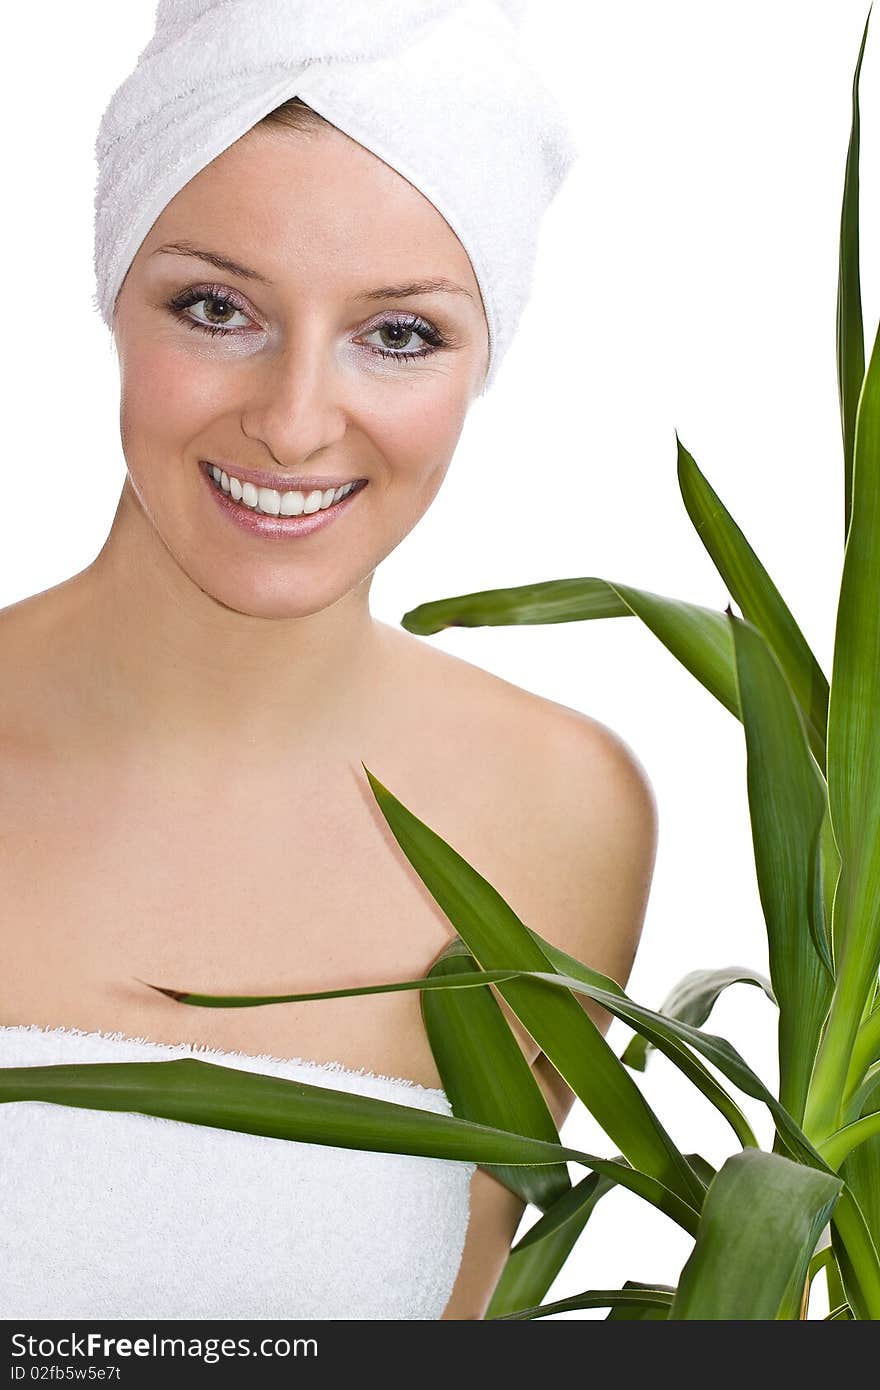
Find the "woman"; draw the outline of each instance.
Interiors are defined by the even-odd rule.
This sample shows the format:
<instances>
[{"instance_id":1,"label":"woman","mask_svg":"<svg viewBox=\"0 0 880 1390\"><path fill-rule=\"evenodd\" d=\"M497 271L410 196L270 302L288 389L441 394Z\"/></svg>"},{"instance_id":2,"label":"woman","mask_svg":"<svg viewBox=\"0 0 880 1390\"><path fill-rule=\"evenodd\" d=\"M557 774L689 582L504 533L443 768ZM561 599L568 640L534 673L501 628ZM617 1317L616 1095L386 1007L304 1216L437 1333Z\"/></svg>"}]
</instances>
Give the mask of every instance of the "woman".
<instances>
[{"instance_id":1,"label":"woman","mask_svg":"<svg viewBox=\"0 0 880 1390\"><path fill-rule=\"evenodd\" d=\"M404 857L368 789L361 761L498 888L550 940L624 983L633 961L655 859L656 813L650 783L632 751L608 728L371 618L368 593L376 566L412 530L440 488L472 401L491 380L516 318L521 282L476 277L477 251L491 244L491 214L469 249L416 182L317 110L290 95L178 181L125 264L97 261L100 294L112 293L112 332L121 363L121 438L128 472L109 536L95 562L54 588L2 610L4 776L0 784L0 893L16 907L3 932L0 1065L180 1056L207 1047L211 1060L450 1111L420 1016L418 991L228 1011L192 1010L138 982L210 993L273 994L423 977L455 933ZM473 1164L334 1150L142 1117L20 1104L8 1108L57 1127L56 1195L70 1126L91 1150L98 1124L111 1163L122 1122L171 1141L172 1183L184 1178L191 1138L204 1162L234 1144L237 1180L250 1196L259 1186L253 1164L271 1150L301 1186L305 1149L316 1184L308 1210L313 1300L275 1291L251 1306L235 1255L252 1212L226 1234L234 1247L222 1291L214 1264L201 1264L202 1298L169 1312L154 1288L119 1314L126 1275L147 1279L121 1225L104 1284L83 1287L81 1301L48 1314L45 1269L17 1305L9 1283L6 1315L483 1317L524 1207L505 1187ZM559 1125L573 1096L512 1014L502 1005ZM490 5L434 5L437 22L413 42L431 42L442 82L442 23L509 23ZM383 1288L358 1268L344 1291L343 1267L367 1260L382 1283L384 1246L401 1240L400 1270L432 1276L421 1290L385 1271ZM169 61L170 6L142 60ZM389 1209L370 1211L369 1191L414 1180ZM213 1238L227 1225L222 1204L200 1210L198 1229ZM236 6L224 6L221 53L234 52ZM446 84L466 104L468 72L447 62ZM383 61L402 74L407 54L377 55L376 90L383 90ZM309 95L332 69L322 66L288 88ZM163 1289L175 1264L169 1230L159 1252ZM12 1188L45 1205L19 1150L23 1180ZM195 3L184 18L203 26L210 6ZM410 1234L387 1232L395 1210ZM169 1226L179 1226L180 1205L168 1207Z\"/></svg>"}]
</instances>

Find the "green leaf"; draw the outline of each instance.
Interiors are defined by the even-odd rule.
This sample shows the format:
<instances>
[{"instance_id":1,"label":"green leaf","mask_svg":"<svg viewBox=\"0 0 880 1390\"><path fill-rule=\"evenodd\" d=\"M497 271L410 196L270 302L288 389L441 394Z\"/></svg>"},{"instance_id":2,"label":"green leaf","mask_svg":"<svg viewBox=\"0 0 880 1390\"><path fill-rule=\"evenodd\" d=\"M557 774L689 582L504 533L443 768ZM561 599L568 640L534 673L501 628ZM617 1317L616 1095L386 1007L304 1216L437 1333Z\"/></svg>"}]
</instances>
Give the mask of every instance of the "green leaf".
<instances>
[{"instance_id":1,"label":"green leaf","mask_svg":"<svg viewBox=\"0 0 880 1390\"><path fill-rule=\"evenodd\" d=\"M873 1110L834 1133L820 1144L819 1149L829 1166L837 1170L849 1155L867 1143L880 1139L880 1110Z\"/></svg>"},{"instance_id":2,"label":"green leaf","mask_svg":"<svg viewBox=\"0 0 880 1390\"><path fill-rule=\"evenodd\" d=\"M543 981L548 985L586 995L608 1011L651 1039L687 1075L692 1075L691 1064L698 1060L688 1053L688 1047L693 1047L747 1094L763 1102L774 1117L778 1133L792 1153L805 1162L825 1169L824 1161L789 1114L728 1041L634 1003L614 981L544 942L542 946L554 967L555 973L509 969L475 972L468 975L416 980L314 993L267 996L209 996L180 993L183 1002L220 1006L248 1006L407 990L470 989L522 977ZM754 1147L756 1141L749 1131L742 1141ZM540 943L539 934L527 929Z\"/></svg>"},{"instance_id":3,"label":"green leaf","mask_svg":"<svg viewBox=\"0 0 880 1390\"><path fill-rule=\"evenodd\" d=\"M665 1285L629 1284L622 1290L591 1290L554 1302L499 1316L493 1320L527 1320L551 1316L555 1314L587 1308L612 1307L659 1308L666 1310L670 1307L673 1295Z\"/></svg>"},{"instance_id":4,"label":"green leaf","mask_svg":"<svg viewBox=\"0 0 880 1390\"><path fill-rule=\"evenodd\" d=\"M597 1203L614 1184L609 1178L590 1173L527 1231L510 1253L489 1304L486 1316L519 1311L538 1305L560 1272L572 1251ZM637 1305L625 1304L609 1316L630 1319L667 1316L665 1311L646 1311ZM688 1160L708 1186L715 1174L714 1168L700 1154L687 1154ZM627 1281L626 1288L645 1287Z\"/></svg>"},{"instance_id":5,"label":"green leaf","mask_svg":"<svg viewBox=\"0 0 880 1390\"><path fill-rule=\"evenodd\" d=\"M852 1320L852 1313L848 1303L843 1303L838 1305L828 1314L824 1320Z\"/></svg>"},{"instance_id":6,"label":"green leaf","mask_svg":"<svg viewBox=\"0 0 880 1390\"><path fill-rule=\"evenodd\" d=\"M663 1027L664 1017L635 1004L616 981L588 966L543 938L531 928L527 929L544 951L557 973L578 982L596 1002L602 1002L608 1010L637 1030L637 1036L645 1039L670 1059L673 1063L716 1107L727 1120L744 1146L757 1146L757 1141L746 1118L732 1097L722 1088L685 1043L694 1045L691 1035L684 1040L674 1032ZM700 1165L706 1161L690 1154L687 1159L708 1182ZM620 1001L623 1006L615 1010L608 1003L609 995ZM750 1073L753 1083L763 1086L757 1077ZM741 1073L731 1077L739 1086ZM718 1064L714 1054L711 1059Z\"/></svg>"},{"instance_id":7,"label":"green leaf","mask_svg":"<svg viewBox=\"0 0 880 1390\"><path fill-rule=\"evenodd\" d=\"M424 636L451 626L469 626L554 623L633 615L638 616L689 671L734 714L739 717L730 633L722 614L700 606L594 577L584 577L534 583L522 586L483 591L427 602L406 613L400 623L409 631Z\"/></svg>"},{"instance_id":8,"label":"green leaf","mask_svg":"<svg viewBox=\"0 0 880 1390\"><path fill-rule=\"evenodd\" d=\"M652 1175L690 1204L699 1207L704 1188L591 1018L569 993L548 989L542 980L516 978L497 985L498 991L564 1079L631 1164ZM510 968L541 971L550 967L549 959L498 891L446 842L403 805L392 793L365 768L373 793L402 851L483 969Z\"/></svg>"},{"instance_id":9,"label":"green leaf","mask_svg":"<svg viewBox=\"0 0 880 1390\"><path fill-rule=\"evenodd\" d=\"M428 990L421 994L422 1015L432 1052L454 1115L559 1144L558 1131L542 1091L491 990ZM572 1188L566 1164L525 1167L487 1166L487 1170L520 1198L544 1211ZM466 946L456 939L433 965L428 978L471 972L478 968Z\"/></svg>"},{"instance_id":10,"label":"green leaf","mask_svg":"<svg viewBox=\"0 0 880 1390\"><path fill-rule=\"evenodd\" d=\"M880 1010L875 1006L862 1023L850 1059L847 1078L846 1113L842 1116L847 1121L861 1114L865 1088L873 1089L874 1079L874 1069L880 1059Z\"/></svg>"},{"instance_id":11,"label":"green leaf","mask_svg":"<svg viewBox=\"0 0 880 1390\"><path fill-rule=\"evenodd\" d=\"M406 613L400 622L408 631L421 635L428 635L452 626L467 627L518 624L545 624L631 616L631 610L609 583L593 576L536 582L515 587L486 590L424 603Z\"/></svg>"},{"instance_id":12,"label":"green leaf","mask_svg":"<svg viewBox=\"0 0 880 1390\"><path fill-rule=\"evenodd\" d=\"M708 1189L693 1252L685 1264L669 1314L669 1320L773 1320L798 1318L809 1262L818 1239L831 1214L844 1183L837 1177L793 1162L781 1155L748 1149L727 1160Z\"/></svg>"},{"instance_id":13,"label":"green leaf","mask_svg":"<svg viewBox=\"0 0 880 1390\"><path fill-rule=\"evenodd\" d=\"M840 873L840 855L835 842L831 822L827 788L827 783L825 789L825 807L820 836L820 855L821 863L824 936L826 940L832 940L833 905Z\"/></svg>"},{"instance_id":14,"label":"green leaf","mask_svg":"<svg viewBox=\"0 0 880 1390\"><path fill-rule=\"evenodd\" d=\"M758 986L775 1005L776 1000L769 980L762 974L745 967L733 966L693 971L684 976L670 992L659 1010L662 1015L677 1018L698 1027L707 1020L719 996L732 985L742 983ZM635 1070L644 1070L651 1043L646 1037L635 1035L622 1055L622 1061Z\"/></svg>"},{"instance_id":15,"label":"green leaf","mask_svg":"<svg viewBox=\"0 0 880 1390\"><path fill-rule=\"evenodd\" d=\"M810 747L822 772L825 768L825 744L829 696L828 681L788 607L741 530L698 467L695 460L676 435L678 451L678 481L685 506L698 534L743 616L763 634L784 672L804 720Z\"/></svg>"},{"instance_id":16,"label":"green leaf","mask_svg":"<svg viewBox=\"0 0 880 1390\"><path fill-rule=\"evenodd\" d=\"M669 1032L657 1028L650 1018L641 1015L638 1026L639 1030L632 1042L644 1041L663 1053L719 1111L729 1123L743 1146L757 1146L757 1141L747 1119L736 1102L687 1046ZM557 972L599 987L628 1002L628 998L616 981L595 971L540 936L533 929L527 928L544 952ZM621 1060L626 1062L626 1051Z\"/></svg>"},{"instance_id":17,"label":"green leaf","mask_svg":"<svg viewBox=\"0 0 880 1390\"><path fill-rule=\"evenodd\" d=\"M880 824L880 789L875 780L880 760L880 734L874 717L880 685L880 615L876 600L880 563L880 407L880 336L878 332L859 400L854 454L853 509L844 560L836 628L833 673L834 694L829 713L829 790L833 828L843 862L845 916L842 926L851 951L859 947L848 939L869 936L862 949L875 974L880 953L880 932L860 932L863 924L855 909L865 900L873 904L877 895L877 829Z\"/></svg>"},{"instance_id":18,"label":"green leaf","mask_svg":"<svg viewBox=\"0 0 880 1390\"><path fill-rule=\"evenodd\" d=\"M765 1103L776 1121L777 1134L803 1163L829 1174L828 1166L784 1108L728 1042L675 1019L665 1019L630 1000L615 982L575 961L581 978L559 973L512 971L472 972L465 977L453 976L368 987L368 992L402 989L474 989L494 981L526 974L545 981L548 986L584 994L635 1028L650 1028L652 1038L662 1033L690 1044L744 1091ZM835 1213L833 1232L835 1251L851 1304L859 1317L880 1317L880 1262L862 1213L850 1191L845 1188ZM688 1230L696 1229L697 1212L653 1177L614 1162L547 1145L542 1150L526 1149L513 1154L470 1150L454 1155L480 1162L540 1162L549 1149L559 1159L574 1159L642 1196ZM439 1157L447 1156L447 1151L410 1149L385 1133L379 1110L378 1139L356 1127L349 1142L351 1147L369 1147L392 1152L426 1152ZM55 1098L38 1092L3 1097L3 1083L8 1074L0 1070L0 1098ZM704 1162L691 1155L690 1168L706 1184L708 1177ZM312 1142L328 1142L319 1124L313 1133L301 1136ZM25 1085L33 1085L35 1068L27 1068L18 1078ZM141 1104L106 1105L99 1099L102 1108L143 1109ZM285 1002L302 996L274 996L274 1002ZM335 996L363 992L355 990L327 992ZM168 1114L167 1109L150 1110L146 1113ZM843 1233L845 1245L838 1239L838 1226ZM171 1118L190 1118L186 1111ZM265 1132L259 1126L251 1132Z\"/></svg>"},{"instance_id":19,"label":"green leaf","mask_svg":"<svg viewBox=\"0 0 880 1390\"><path fill-rule=\"evenodd\" d=\"M840 1172L858 1202L875 1245L880 1251L880 1134L875 1134L852 1151L840 1168ZM873 1084L866 1089L861 1108L862 1121L871 1118L880 1119L880 1070L873 1076Z\"/></svg>"},{"instance_id":20,"label":"green leaf","mask_svg":"<svg viewBox=\"0 0 880 1390\"><path fill-rule=\"evenodd\" d=\"M859 185L860 125L859 102L859 83L870 18L869 9L853 80L851 129L846 164L840 228L840 244L837 313L837 355L838 383L844 451L845 475L844 485L845 537L848 533L851 519L853 456L857 408L864 376L865 356L860 280Z\"/></svg>"},{"instance_id":21,"label":"green leaf","mask_svg":"<svg viewBox=\"0 0 880 1390\"><path fill-rule=\"evenodd\" d=\"M432 977L323 991L263 996L208 995L162 987L141 980L137 981L178 1002L201 1007L249 1007L412 990L426 991L471 989L535 973L501 969L465 978ZM669 1057L728 1121L742 1144L756 1146L757 1141L746 1118L737 1104L696 1057L673 1036L657 1030L647 1017L638 1025L656 1048ZM574 975L585 968L574 958L552 946L531 929L527 928L558 972ZM588 981L601 980L604 988L617 991L625 999L616 981L589 971Z\"/></svg>"},{"instance_id":22,"label":"green leaf","mask_svg":"<svg viewBox=\"0 0 880 1390\"><path fill-rule=\"evenodd\" d=\"M644 1305L632 1304L633 1305L616 1304L608 1314L606 1320L668 1320L669 1306L658 1302ZM659 1291L668 1292L671 1297L676 1292L673 1286L655 1284L651 1285L627 1280L624 1285L624 1290L654 1289Z\"/></svg>"},{"instance_id":23,"label":"green leaf","mask_svg":"<svg viewBox=\"0 0 880 1390\"><path fill-rule=\"evenodd\" d=\"M692 1046L745 1093L763 1102L773 1116L779 1137L800 1161L827 1171L827 1165L785 1108L726 1039L702 1031L677 1019L667 1018L636 1003L614 982L578 962L576 976L573 966L568 975L558 972L556 983L584 994L638 1031L643 1032L660 1048L662 1039L673 1038ZM590 977L604 983L590 984ZM669 1051L668 1056L674 1061L675 1055ZM549 983L553 977L542 975Z\"/></svg>"},{"instance_id":24,"label":"green leaf","mask_svg":"<svg viewBox=\"0 0 880 1390\"><path fill-rule=\"evenodd\" d=\"M558 1200L510 1251L485 1313L487 1319L537 1305L555 1280L568 1258L598 1202L614 1185L610 1178L590 1173Z\"/></svg>"},{"instance_id":25,"label":"green leaf","mask_svg":"<svg viewBox=\"0 0 880 1390\"><path fill-rule=\"evenodd\" d=\"M826 1017L832 989L832 967L824 929L820 851L820 835L826 805L825 784L808 747L803 718L779 662L764 637L750 622L728 613L733 632L747 759L748 798L758 886L767 929L771 980L779 1008L780 1101L796 1120L801 1121L821 1029Z\"/></svg>"},{"instance_id":26,"label":"green leaf","mask_svg":"<svg viewBox=\"0 0 880 1390\"><path fill-rule=\"evenodd\" d=\"M466 1161L478 1163L525 1164L579 1162L643 1197L691 1232L696 1229L697 1212L655 1178L619 1162L455 1117L369 1097L186 1058L166 1062L78 1064L0 1068L0 1103L34 1100L83 1108L151 1114L184 1122L308 1143Z\"/></svg>"},{"instance_id":27,"label":"green leaf","mask_svg":"<svg viewBox=\"0 0 880 1390\"><path fill-rule=\"evenodd\" d=\"M845 551L836 625L828 737L828 790L832 827L841 860L832 928L838 982L816 1067L807 1115L811 1130L820 1139L838 1127L850 1055L863 1015L872 1001L880 958L880 721L876 718L880 702L880 537L880 336L878 332L859 401L855 438L852 514Z\"/></svg>"},{"instance_id":28,"label":"green leaf","mask_svg":"<svg viewBox=\"0 0 880 1390\"><path fill-rule=\"evenodd\" d=\"M838 1200L831 1231L833 1249L843 1288L854 1317L860 1320L880 1320L880 1256L873 1240L860 1204L854 1192L847 1183L843 1188Z\"/></svg>"}]
</instances>

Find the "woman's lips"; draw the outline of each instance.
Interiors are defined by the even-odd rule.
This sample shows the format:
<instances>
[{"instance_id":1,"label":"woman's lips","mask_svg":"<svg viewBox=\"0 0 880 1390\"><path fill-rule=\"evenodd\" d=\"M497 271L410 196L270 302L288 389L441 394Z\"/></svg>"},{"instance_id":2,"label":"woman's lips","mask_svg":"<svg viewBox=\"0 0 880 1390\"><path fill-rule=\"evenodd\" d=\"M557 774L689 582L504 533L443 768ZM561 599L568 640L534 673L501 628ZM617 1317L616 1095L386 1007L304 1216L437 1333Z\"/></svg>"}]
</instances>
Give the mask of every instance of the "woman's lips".
<instances>
[{"instance_id":1,"label":"woman's lips","mask_svg":"<svg viewBox=\"0 0 880 1390\"><path fill-rule=\"evenodd\" d=\"M209 471L214 467L226 472L229 477L235 476L241 483L250 482L258 488L265 487L277 490L281 493L294 490L308 493L315 490L325 491L331 488L335 489L350 482L364 483L365 479L348 476L336 479L314 475L310 477L299 477L289 474L274 474L249 469L236 463L231 464L219 459L200 460L200 467L205 468Z\"/></svg>"},{"instance_id":2,"label":"woman's lips","mask_svg":"<svg viewBox=\"0 0 880 1390\"><path fill-rule=\"evenodd\" d=\"M229 521L254 534L279 539L288 539L307 536L329 525L346 511L351 503L367 485L364 480L359 480L355 487L343 498L326 509L307 514L287 517L270 515L231 499L214 480L210 470L211 464L203 463L200 469L205 481L222 513Z\"/></svg>"}]
</instances>

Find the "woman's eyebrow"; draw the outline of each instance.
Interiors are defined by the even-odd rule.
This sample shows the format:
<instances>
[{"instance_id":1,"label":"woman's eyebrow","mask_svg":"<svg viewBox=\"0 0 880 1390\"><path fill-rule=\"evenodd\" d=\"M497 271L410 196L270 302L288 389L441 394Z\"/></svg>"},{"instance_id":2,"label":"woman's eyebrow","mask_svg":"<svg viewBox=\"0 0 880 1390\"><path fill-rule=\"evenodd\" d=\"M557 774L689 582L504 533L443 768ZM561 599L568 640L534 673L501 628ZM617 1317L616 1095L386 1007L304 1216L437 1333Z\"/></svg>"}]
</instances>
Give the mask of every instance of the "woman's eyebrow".
<instances>
[{"instance_id":1,"label":"woman's eyebrow","mask_svg":"<svg viewBox=\"0 0 880 1390\"><path fill-rule=\"evenodd\" d=\"M207 262L219 269L243 278L255 280L267 285L273 285L273 281L227 257L184 241L162 245L152 254L169 253L193 257Z\"/></svg>"},{"instance_id":2,"label":"woman's eyebrow","mask_svg":"<svg viewBox=\"0 0 880 1390\"><path fill-rule=\"evenodd\" d=\"M442 277L434 279L426 279L393 286L386 286L365 292L355 297L367 299L406 298L418 295L440 292L460 293L473 298L469 290Z\"/></svg>"},{"instance_id":3,"label":"woman's eyebrow","mask_svg":"<svg viewBox=\"0 0 880 1390\"><path fill-rule=\"evenodd\" d=\"M355 298L370 300L405 298L438 292L459 293L474 299L469 290L445 278L441 277L423 279L397 285L384 286L357 294ZM165 244L152 254L165 253L184 255L203 260L218 269L245 279L254 280L270 286L275 283L254 270L227 257L185 241Z\"/></svg>"}]
</instances>

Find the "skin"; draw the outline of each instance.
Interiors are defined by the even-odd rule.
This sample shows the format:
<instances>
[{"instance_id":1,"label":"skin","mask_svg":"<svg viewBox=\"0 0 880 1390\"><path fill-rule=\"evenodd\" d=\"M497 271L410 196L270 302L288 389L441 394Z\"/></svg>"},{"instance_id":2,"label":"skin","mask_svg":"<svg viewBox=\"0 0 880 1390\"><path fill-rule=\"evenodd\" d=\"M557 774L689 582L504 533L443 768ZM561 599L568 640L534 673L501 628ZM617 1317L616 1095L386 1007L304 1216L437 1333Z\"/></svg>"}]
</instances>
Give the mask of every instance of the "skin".
<instances>
[{"instance_id":1,"label":"skin","mask_svg":"<svg viewBox=\"0 0 880 1390\"><path fill-rule=\"evenodd\" d=\"M520 689L371 617L368 599L374 569L414 527L438 492L487 367L488 330L469 257L438 211L404 179L342 133L256 129L232 146L175 196L148 234L123 283L113 324L121 377L120 426L127 473L110 533L96 561L64 583L0 611L0 649L8 676L0 693L0 895L22 907L0 935L6 966L0 997L1 1022L73 1027L342 1065L441 1086L414 992L248 1009L193 1009L148 988L150 984L209 993L263 994L328 989L424 976L455 933L397 846L364 778L362 763L494 884L518 914L559 945L624 983L633 959L653 871L657 818L650 784L630 749L598 721ZM278 543L238 530L219 513L198 464L213 457L275 472L367 478L368 485L341 519L311 536ZM524 1207L487 1172L475 1172L465 1253L445 1318L482 1318ZM382 324L420 315L451 345L406 365L377 356L375 345L420 350L422 338L383 338ZM183 316L241 331L228 339L189 328L167 310L167 300L192 286L231 292L245 307L212 311L204 298ZM494 990L559 1124L573 1095ZM367 302L366 290L442 275L467 291ZM185 239L257 269L268 285L159 248Z\"/></svg>"}]
</instances>

